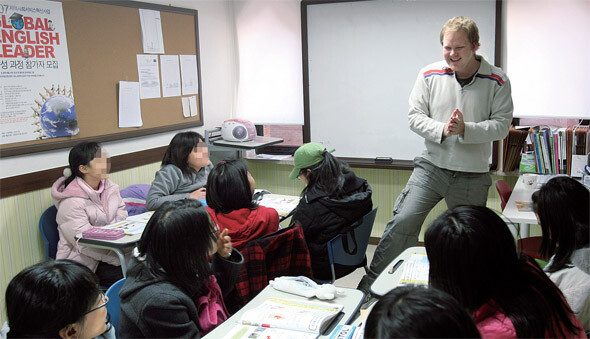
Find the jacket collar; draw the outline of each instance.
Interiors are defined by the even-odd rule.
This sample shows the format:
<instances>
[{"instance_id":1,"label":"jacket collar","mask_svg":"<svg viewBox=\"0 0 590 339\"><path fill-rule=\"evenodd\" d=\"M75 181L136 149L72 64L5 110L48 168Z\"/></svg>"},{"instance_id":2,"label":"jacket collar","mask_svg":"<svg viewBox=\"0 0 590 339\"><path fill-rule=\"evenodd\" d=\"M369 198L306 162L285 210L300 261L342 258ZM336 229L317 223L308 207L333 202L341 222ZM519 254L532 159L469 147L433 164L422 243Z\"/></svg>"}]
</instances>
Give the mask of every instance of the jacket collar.
<instances>
[{"instance_id":1,"label":"jacket collar","mask_svg":"<svg viewBox=\"0 0 590 339\"><path fill-rule=\"evenodd\" d=\"M585 247L587 248L582 248L574 251L571 257L571 261L573 265L574 265L585 273L590 274L590 247Z\"/></svg>"}]
</instances>

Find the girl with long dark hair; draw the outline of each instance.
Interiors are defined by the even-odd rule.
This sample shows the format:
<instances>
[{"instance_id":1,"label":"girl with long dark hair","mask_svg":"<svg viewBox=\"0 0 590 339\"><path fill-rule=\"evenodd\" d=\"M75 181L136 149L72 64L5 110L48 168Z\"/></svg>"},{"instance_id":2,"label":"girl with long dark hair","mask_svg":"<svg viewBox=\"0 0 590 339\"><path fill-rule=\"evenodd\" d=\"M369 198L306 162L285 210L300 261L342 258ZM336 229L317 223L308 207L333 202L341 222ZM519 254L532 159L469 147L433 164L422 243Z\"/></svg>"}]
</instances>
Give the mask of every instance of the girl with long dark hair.
<instances>
[{"instance_id":1,"label":"girl with long dark hair","mask_svg":"<svg viewBox=\"0 0 590 339\"><path fill-rule=\"evenodd\" d=\"M320 144L316 143L307 143L298 148L294 155L294 168L290 174L291 179L299 178L306 185L301 194L301 199L293 215L291 223L299 225L303 228L311 259L314 278L324 280L331 280L331 272L328 260L327 247L327 242L335 236L343 232L356 221L372 210L371 188L367 181L358 177L349 169L347 164L337 159ZM335 264L335 270L337 278L345 275L356 268Z\"/></svg>"},{"instance_id":2,"label":"girl with long dark hair","mask_svg":"<svg viewBox=\"0 0 590 339\"><path fill-rule=\"evenodd\" d=\"M472 315L482 337L528 338L535 337L584 337L583 328L559 290L534 261L528 256L518 254L513 236L504 222L498 215L488 208L479 206L458 206L443 213L430 225L425 235L425 245L430 265L429 276L430 286L445 291L457 299Z\"/></svg>"},{"instance_id":3,"label":"girl with long dark hair","mask_svg":"<svg viewBox=\"0 0 590 339\"><path fill-rule=\"evenodd\" d=\"M550 180L534 193L532 197L534 210L538 218L542 231L541 253L548 257L552 256L549 262L545 267L545 271L553 282L560 288L574 312L581 322L585 329L590 330L590 193L586 187L576 180L569 177L561 176Z\"/></svg>"},{"instance_id":4,"label":"girl with long dark hair","mask_svg":"<svg viewBox=\"0 0 590 339\"><path fill-rule=\"evenodd\" d=\"M240 252L232 248L231 241L226 229L220 230L211 221L207 212L197 200L187 199L164 203L151 217L134 252L127 274L127 279L119 294L121 298L120 331L122 337L136 338L143 337L200 337L227 318L227 313L222 295L226 295L234 288L243 258ZM199 307L206 307L208 313L213 307L215 319L208 318ZM212 264L208 264L208 257L212 255Z\"/></svg>"},{"instance_id":5,"label":"girl with long dark hair","mask_svg":"<svg viewBox=\"0 0 590 339\"><path fill-rule=\"evenodd\" d=\"M225 160L218 163L211 171L208 178L206 195L207 203L207 209L213 221L222 228L227 228L234 248L241 250L249 241L277 231L279 224L279 217L276 210L258 205L252 198L255 187L255 181L247 168L246 164L238 160Z\"/></svg>"}]
</instances>

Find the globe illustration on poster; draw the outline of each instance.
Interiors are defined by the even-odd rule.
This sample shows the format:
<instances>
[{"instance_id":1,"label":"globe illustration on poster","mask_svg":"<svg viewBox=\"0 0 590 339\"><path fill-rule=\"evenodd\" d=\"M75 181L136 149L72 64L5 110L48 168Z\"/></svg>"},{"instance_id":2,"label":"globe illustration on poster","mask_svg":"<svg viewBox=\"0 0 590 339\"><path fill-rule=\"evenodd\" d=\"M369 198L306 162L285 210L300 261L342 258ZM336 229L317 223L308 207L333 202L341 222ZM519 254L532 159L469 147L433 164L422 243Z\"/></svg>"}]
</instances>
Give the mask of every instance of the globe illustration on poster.
<instances>
[{"instance_id":1,"label":"globe illustration on poster","mask_svg":"<svg viewBox=\"0 0 590 339\"><path fill-rule=\"evenodd\" d=\"M42 134L41 138L52 138L75 135L79 133L79 131L75 108L74 100L71 96L65 95L65 88L63 91L58 88L57 93L53 90L50 91L46 90L49 95L48 97L41 97L45 100L42 104L38 112Z\"/></svg>"}]
</instances>

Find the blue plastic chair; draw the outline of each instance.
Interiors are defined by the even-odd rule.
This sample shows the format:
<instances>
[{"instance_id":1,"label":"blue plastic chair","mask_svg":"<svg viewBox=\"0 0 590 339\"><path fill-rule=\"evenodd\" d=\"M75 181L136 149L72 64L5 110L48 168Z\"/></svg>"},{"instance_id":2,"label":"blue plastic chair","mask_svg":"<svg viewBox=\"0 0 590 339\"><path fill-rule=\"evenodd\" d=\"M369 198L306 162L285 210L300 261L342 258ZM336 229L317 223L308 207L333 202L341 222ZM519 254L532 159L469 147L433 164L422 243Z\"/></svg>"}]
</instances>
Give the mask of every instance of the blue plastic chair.
<instances>
[{"instance_id":1,"label":"blue plastic chair","mask_svg":"<svg viewBox=\"0 0 590 339\"><path fill-rule=\"evenodd\" d=\"M124 277L116 282L108 288L105 294L108 297L109 301L107 305L107 311L110 316L110 321L115 330L116 336L118 339L119 335L119 326L120 304L120 300L119 293L126 280Z\"/></svg>"},{"instance_id":2,"label":"blue plastic chair","mask_svg":"<svg viewBox=\"0 0 590 339\"><path fill-rule=\"evenodd\" d=\"M56 221L57 208L55 206L51 206L46 210L42 214L39 221L39 227L41 235L45 244L45 248L46 260L55 259L57 250L57 246L59 241L59 233L57 229L58 225Z\"/></svg>"},{"instance_id":3,"label":"blue plastic chair","mask_svg":"<svg viewBox=\"0 0 590 339\"><path fill-rule=\"evenodd\" d=\"M329 261L331 267L332 279L328 283L333 283L336 279L334 264L358 267L364 267L366 272L368 271L366 256L366 252L369 242L378 207L376 207L352 225L354 232L349 231L344 234L340 234L328 241L327 246ZM347 243L350 244L356 243L356 248L353 250L350 249L346 250L344 244L344 237L347 237Z\"/></svg>"}]
</instances>

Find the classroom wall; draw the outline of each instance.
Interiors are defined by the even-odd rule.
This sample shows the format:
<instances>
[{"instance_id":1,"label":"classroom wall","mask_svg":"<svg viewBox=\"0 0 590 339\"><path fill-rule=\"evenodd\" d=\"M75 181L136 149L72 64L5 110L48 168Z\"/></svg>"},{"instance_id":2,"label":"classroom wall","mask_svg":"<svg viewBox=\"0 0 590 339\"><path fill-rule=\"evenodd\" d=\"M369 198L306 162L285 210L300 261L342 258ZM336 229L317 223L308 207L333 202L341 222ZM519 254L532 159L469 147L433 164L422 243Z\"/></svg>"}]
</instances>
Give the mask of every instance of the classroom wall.
<instances>
[{"instance_id":1,"label":"classroom wall","mask_svg":"<svg viewBox=\"0 0 590 339\"><path fill-rule=\"evenodd\" d=\"M187 8L198 10L202 88L202 94L204 126L194 129L199 132L218 126L225 120L231 118L234 107L234 94L236 82L236 71L233 14L230 1L189 1L177 0L159 1L153 0L148 2ZM46 152L42 152L0 159L0 178L4 178L67 165L67 156L70 149L64 149ZM119 155L163 146L168 144L173 135L179 131L174 131L147 136L103 143L110 155Z\"/></svg>"}]
</instances>

